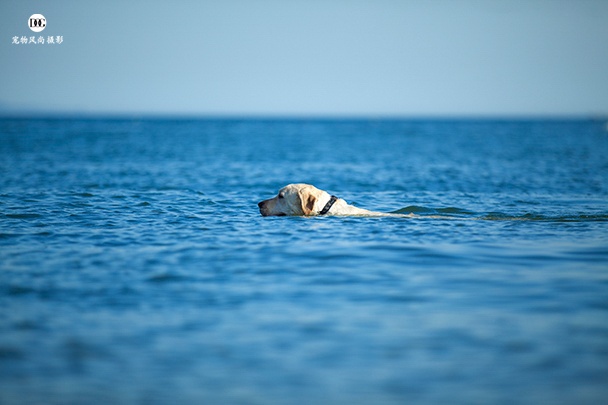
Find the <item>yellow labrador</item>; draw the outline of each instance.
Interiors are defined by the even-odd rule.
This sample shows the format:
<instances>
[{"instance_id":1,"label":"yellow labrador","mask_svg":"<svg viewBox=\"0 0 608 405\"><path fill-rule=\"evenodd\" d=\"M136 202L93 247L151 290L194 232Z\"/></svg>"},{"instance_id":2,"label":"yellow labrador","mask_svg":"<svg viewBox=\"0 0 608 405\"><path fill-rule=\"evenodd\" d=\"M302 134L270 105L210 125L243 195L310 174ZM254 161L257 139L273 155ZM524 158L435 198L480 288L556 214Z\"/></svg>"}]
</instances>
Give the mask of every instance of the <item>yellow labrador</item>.
<instances>
[{"instance_id":1,"label":"yellow labrador","mask_svg":"<svg viewBox=\"0 0 608 405\"><path fill-rule=\"evenodd\" d=\"M291 184L286 186L279 191L278 195L270 199L262 201L258 204L260 212L262 216L305 216L328 215L369 216L391 216L396 214L388 214L361 209L348 204L345 200L336 197L311 185L305 184Z\"/></svg>"}]
</instances>

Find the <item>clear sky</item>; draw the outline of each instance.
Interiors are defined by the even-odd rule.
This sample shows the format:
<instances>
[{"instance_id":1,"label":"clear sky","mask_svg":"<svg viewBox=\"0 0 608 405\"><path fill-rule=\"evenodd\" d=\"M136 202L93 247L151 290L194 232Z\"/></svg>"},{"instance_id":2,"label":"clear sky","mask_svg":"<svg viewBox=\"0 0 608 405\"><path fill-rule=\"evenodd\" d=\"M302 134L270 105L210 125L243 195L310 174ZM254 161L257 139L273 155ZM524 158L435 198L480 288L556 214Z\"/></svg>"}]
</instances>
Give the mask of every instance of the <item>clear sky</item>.
<instances>
[{"instance_id":1,"label":"clear sky","mask_svg":"<svg viewBox=\"0 0 608 405\"><path fill-rule=\"evenodd\" d=\"M4 0L0 1L0 111L34 111L78 113L237 115L340 115L393 116L608 115L608 0L447 0L441 1L335 0L116 1ZM14 36L61 37L62 44L12 44ZM44 32L32 33L27 24L30 14L43 14L48 22Z\"/></svg>"}]
</instances>

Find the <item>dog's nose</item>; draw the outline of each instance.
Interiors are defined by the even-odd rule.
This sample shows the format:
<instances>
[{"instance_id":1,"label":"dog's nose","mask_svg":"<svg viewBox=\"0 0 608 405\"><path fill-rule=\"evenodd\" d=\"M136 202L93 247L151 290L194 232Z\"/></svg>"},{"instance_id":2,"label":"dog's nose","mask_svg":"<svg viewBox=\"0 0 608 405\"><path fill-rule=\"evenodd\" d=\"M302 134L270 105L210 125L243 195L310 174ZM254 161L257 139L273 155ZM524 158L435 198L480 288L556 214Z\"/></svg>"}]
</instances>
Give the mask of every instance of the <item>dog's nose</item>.
<instances>
[{"instance_id":1,"label":"dog's nose","mask_svg":"<svg viewBox=\"0 0 608 405\"><path fill-rule=\"evenodd\" d=\"M260 202L257 204L259 208L262 208L263 202L262 200L261 202Z\"/></svg>"}]
</instances>

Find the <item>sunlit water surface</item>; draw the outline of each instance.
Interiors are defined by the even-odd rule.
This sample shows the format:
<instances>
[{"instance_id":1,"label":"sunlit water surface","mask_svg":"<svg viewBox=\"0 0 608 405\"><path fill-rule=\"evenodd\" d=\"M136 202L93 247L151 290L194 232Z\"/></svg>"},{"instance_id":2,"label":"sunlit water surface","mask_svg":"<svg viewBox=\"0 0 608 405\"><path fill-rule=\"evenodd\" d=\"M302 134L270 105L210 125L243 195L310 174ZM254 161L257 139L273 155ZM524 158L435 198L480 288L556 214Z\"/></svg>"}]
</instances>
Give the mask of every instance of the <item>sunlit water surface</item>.
<instances>
[{"instance_id":1,"label":"sunlit water surface","mask_svg":"<svg viewBox=\"0 0 608 405\"><path fill-rule=\"evenodd\" d=\"M532 121L416 120L66 120L0 120L0 404L440 404L598 404L608 402L608 135L602 122L571 120ZM291 182L309 182L362 208L415 214L415 218L260 217L256 204Z\"/></svg>"}]
</instances>

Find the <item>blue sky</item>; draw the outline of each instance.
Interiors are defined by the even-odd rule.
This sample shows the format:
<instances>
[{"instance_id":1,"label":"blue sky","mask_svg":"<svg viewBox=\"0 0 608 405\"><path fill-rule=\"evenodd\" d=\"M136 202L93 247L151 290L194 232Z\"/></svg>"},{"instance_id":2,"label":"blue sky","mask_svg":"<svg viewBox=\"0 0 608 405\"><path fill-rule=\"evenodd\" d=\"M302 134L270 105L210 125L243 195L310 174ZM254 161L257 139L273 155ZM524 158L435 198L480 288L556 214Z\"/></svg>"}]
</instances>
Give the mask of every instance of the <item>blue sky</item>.
<instances>
[{"instance_id":1,"label":"blue sky","mask_svg":"<svg viewBox=\"0 0 608 405\"><path fill-rule=\"evenodd\" d=\"M384 116L608 115L608 0L403 1L239 0L209 1L54 1L3 0L0 5L0 110L108 114ZM13 36L63 36L62 44L12 45ZM47 28L37 35L26 26L30 14L41 13L47 18Z\"/></svg>"}]
</instances>

